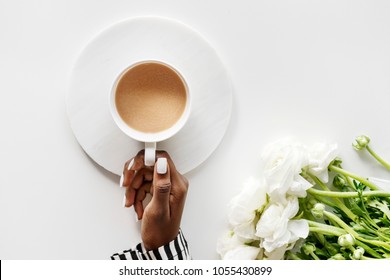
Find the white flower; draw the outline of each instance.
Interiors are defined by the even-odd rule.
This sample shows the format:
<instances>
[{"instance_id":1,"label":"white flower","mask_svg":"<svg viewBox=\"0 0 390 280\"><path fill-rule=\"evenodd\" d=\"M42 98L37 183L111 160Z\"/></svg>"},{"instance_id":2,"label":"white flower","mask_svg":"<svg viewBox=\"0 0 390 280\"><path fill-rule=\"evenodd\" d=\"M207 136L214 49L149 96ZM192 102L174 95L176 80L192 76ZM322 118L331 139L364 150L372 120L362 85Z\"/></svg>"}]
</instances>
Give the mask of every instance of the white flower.
<instances>
[{"instance_id":1,"label":"white flower","mask_svg":"<svg viewBox=\"0 0 390 280\"><path fill-rule=\"evenodd\" d=\"M287 191L286 195L292 195L298 197L306 197L307 193L307 189L311 188L313 185L301 176L297 174L296 174L290 187Z\"/></svg>"},{"instance_id":2,"label":"white flower","mask_svg":"<svg viewBox=\"0 0 390 280\"><path fill-rule=\"evenodd\" d=\"M292 140L288 139L275 142L267 146L262 155L262 164L259 179L251 178L246 181L240 193L231 200L228 209L228 219L231 230L218 240L217 251L223 259L283 259L286 252L294 247L301 238L306 238L309 233L308 221L301 219L296 219L299 209L298 197L305 197L312 184L300 175L304 171L309 172L324 182L328 182L328 167L331 161L335 159L337 154L337 144L315 144L309 148Z\"/></svg>"},{"instance_id":3,"label":"white flower","mask_svg":"<svg viewBox=\"0 0 390 280\"><path fill-rule=\"evenodd\" d=\"M291 194L300 197L306 197L306 190L312 186L311 184L299 175L301 172L302 168L308 164L307 153L306 147L290 139L285 139L272 143L266 147L262 155L264 175L269 191L270 200L281 203L286 203L286 194Z\"/></svg>"},{"instance_id":4,"label":"white flower","mask_svg":"<svg viewBox=\"0 0 390 280\"><path fill-rule=\"evenodd\" d=\"M277 248L271 252L269 252L265 251L265 256L270 260L282 260L287 249L287 244L286 244L282 246L278 248Z\"/></svg>"},{"instance_id":5,"label":"white flower","mask_svg":"<svg viewBox=\"0 0 390 280\"><path fill-rule=\"evenodd\" d=\"M259 247L250 246L245 244L251 242L251 240L246 240L241 238L235 234L231 231L225 233L222 237L218 239L217 246L217 252L221 257L222 259L226 260L230 259L241 260L250 259L254 260L258 256L261 251Z\"/></svg>"},{"instance_id":6,"label":"white flower","mask_svg":"<svg viewBox=\"0 0 390 280\"><path fill-rule=\"evenodd\" d=\"M312 174L317 177L326 184L328 181L328 167L331 162L335 159L338 153L338 149L337 144L317 143L310 147L308 151L309 153L309 160L308 164L305 168Z\"/></svg>"},{"instance_id":7,"label":"white flower","mask_svg":"<svg viewBox=\"0 0 390 280\"><path fill-rule=\"evenodd\" d=\"M237 237L237 235L235 235L233 231L227 231L218 239L217 244L216 250L219 255L223 258L225 254L229 251L234 249L239 246L243 244L242 240Z\"/></svg>"},{"instance_id":8,"label":"white flower","mask_svg":"<svg viewBox=\"0 0 390 280\"><path fill-rule=\"evenodd\" d=\"M307 238L309 231L308 223L304 220L291 220L298 212L299 208L298 199L295 197L289 196L286 204L276 203L270 204L264 211L256 227L256 235L262 239L261 246L268 252L272 252L276 249L295 242L300 238Z\"/></svg>"},{"instance_id":9,"label":"white flower","mask_svg":"<svg viewBox=\"0 0 390 280\"><path fill-rule=\"evenodd\" d=\"M259 254L261 250L259 247L255 247L246 245L241 245L226 253L223 259L226 260L255 260Z\"/></svg>"},{"instance_id":10,"label":"white flower","mask_svg":"<svg viewBox=\"0 0 390 280\"><path fill-rule=\"evenodd\" d=\"M285 252L292 249L295 246L296 242L293 243L289 244L290 245L286 244L284 246L277 248L271 252L269 252L265 251L264 254L267 260L280 260L284 259Z\"/></svg>"},{"instance_id":11,"label":"white flower","mask_svg":"<svg viewBox=\"0 0 390 280\"><path fill-rule=\"evenodd\" d=\"M264 183L264 179L256 179L251 176L244 184L243 188L239 194L233 198L229 204L228 209L228 220L234 232L242 238L251 239L255 239L255 225L253 221L256 217L256 211L264 208L267 201L267 195L266 197L267 190Z\"/></svg>"}]
</instances>

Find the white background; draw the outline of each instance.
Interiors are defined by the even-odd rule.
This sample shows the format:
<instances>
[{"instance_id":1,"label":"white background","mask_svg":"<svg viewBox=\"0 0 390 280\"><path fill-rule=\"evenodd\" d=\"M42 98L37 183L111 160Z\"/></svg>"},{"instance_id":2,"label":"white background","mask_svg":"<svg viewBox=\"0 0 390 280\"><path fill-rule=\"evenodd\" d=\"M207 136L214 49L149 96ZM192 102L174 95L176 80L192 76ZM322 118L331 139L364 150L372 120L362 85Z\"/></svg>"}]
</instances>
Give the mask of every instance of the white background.
<instances>
[{"instance_id":1,"label":"white background","mask_svg":"<svg viewBox=\"0 0 390 280\"><path fill-rule=\"evenodd\" d=\"M206 162L186 175L191 183L182 224L182 226L195 259L218 259L215 249L216 240L226 228L227 203L248 177L257 173L259 155L264 145L281 137L293 136L308 144L318 141L333 141L339 143L341 155L346 162L345 167L363 174L390 177L369 158L355 154L350 145L355 136L364 133L370 135L377 151L390 158L389 106L390 96L390 1L274 1L242 0L185 1L81 0L0 0L0 259L107 259L114 252L129 248L139 240L139 224L135 223L132 210L122 208L123 190L118 187L119 178L100 168L83 152L73 135L67 120L65 108L65 100L71 69L79 53L92 37L111 24L133 16L151 15L162 16L181 21L201 33L218 52L231 77L234 89L232 119L222 143Z\"/></svg>"}]
</instances>

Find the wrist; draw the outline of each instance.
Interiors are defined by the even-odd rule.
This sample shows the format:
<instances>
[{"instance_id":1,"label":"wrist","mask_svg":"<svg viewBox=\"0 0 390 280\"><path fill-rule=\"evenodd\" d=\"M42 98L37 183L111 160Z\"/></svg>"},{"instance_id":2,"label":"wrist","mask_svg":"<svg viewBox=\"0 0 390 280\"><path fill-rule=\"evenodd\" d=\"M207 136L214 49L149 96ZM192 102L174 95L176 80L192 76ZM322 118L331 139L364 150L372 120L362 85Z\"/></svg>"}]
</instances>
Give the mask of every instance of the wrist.
<instances>
[{"instance_id":1,"label":"wrist","mask_svg":"<svg viewBox=\"0 0 390 280\"><path fill-rule=\"evenodd\" d=\"M179 230L178 230L171 234L166 234L166 233L162 236L157 237L155 233L149 234L143 234L142 236L142 240L144 247L147 251L155 250L167 244L168 244L176 239L179 233Z\"/></svg>"}]
</instances>

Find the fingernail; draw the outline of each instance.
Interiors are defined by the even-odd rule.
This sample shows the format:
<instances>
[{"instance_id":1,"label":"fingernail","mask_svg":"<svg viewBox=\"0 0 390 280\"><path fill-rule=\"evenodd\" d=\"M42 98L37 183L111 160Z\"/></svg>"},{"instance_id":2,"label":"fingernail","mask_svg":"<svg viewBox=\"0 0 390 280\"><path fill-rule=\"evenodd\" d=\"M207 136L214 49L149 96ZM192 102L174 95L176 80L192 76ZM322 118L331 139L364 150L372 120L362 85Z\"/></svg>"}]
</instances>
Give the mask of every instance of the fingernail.
<instances>
[{"instance_id":1,"label":"fingernail","mask_svg":"<svg viewBox=\"0 0 390 280\"><path fill-rule=\"evenodd\" d=\"M126 208L126 195L124 195L123 202L123 207Z\"/></svg>"},{"instance_id":2,"label":"fingernail","mask_svg":"<svg viewBox=\"0 0 390 280\"><path fill-rule=\"evenodd\" d=\"M119 187L123 187L124 176L123 172L120 178Z\"/></svg>"},{"instance_id":3,"label":"fingernail","mask_svg":"<svg viewBox=\"0 0 390 280\"><path fill-rule=\"evenodd\" d=\"M127 170L130 170L132 167L134 163L134 159L132 159L129 164Z\"/></svg>"},{"instance_id":4,"label":"fingernail","mask_svg":"<svg viewBox=\"0 0 390 280\"><path fill-rule=\"evenodd\" d=\"M157 173L160 174L166 174L167 172L167 159L165 158L158 158L157 163Z\"/></svg>"}]
</instances>

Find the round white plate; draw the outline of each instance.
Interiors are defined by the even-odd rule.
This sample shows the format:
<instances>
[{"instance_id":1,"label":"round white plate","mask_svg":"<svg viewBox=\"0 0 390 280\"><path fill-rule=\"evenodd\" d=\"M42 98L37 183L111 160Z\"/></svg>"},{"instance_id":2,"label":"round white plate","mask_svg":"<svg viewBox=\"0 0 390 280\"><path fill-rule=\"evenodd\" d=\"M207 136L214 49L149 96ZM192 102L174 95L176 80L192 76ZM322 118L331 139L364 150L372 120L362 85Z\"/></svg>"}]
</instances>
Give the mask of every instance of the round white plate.
<instances>
[{"instance_id":1,"label":"round white plate","mask_svg":"<svg viewBox=\"0 0 390 280\"><path fill-rule=\"evenodd\" d=\"M143 148L143 144L128 137L116 126L109 110L109 95L113 83L119 73L128 66L142 60L157 60L164 61L178 70L185 78L193 99L191 114L188 121L181 131L171 138L157 144L157 149L166 150L172 157L179 171L184 174L196 167L206 160L219 144L227 128L230 117L232 102L232 89L231 82L223 65L216 52L198 33L181 23L168 19L156 17L140 17L123 21L111 26L96 36L84 49L77 60L71 75L70 86L67 98L67 111L72 129L78 141L87 154L102 167L118 175L122 173L124 163Z\"/></svg>"}]
</instances>

